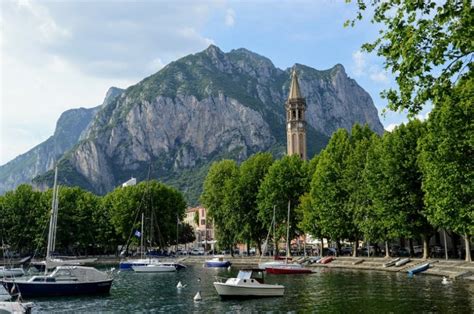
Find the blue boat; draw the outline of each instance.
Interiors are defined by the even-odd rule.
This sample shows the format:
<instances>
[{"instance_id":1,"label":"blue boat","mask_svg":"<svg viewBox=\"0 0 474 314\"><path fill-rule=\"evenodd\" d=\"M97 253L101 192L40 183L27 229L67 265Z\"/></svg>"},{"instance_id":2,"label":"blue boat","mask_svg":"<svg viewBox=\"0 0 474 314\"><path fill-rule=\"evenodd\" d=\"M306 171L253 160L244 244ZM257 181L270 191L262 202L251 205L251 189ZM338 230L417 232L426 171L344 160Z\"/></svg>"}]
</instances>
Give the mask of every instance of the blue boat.
<instances>
[{"instance_id":1,"label":"blue boat","mask_svg":"<svg viewBox=\"0 0 474 314\"><path fill-rule=\"evenodd\" d=\"M223 257L214 257L213 259L207 260L205 261L204 265L207 267L227 267L231 266L231 262L227 261L229 260L224 260Z\"/></svg>"},{"instance_id":2,"label":"blue boat","mask_svg":"<svg viewBox=\"0 0 474 314\"><path fill-rule=\"evenodd\" d=\"M423 263L425 264L418 265L408 270L408 274L411 276L413 276L415 274L425 271L430 268L430 263Z\"/></svg>"}]
</instances>

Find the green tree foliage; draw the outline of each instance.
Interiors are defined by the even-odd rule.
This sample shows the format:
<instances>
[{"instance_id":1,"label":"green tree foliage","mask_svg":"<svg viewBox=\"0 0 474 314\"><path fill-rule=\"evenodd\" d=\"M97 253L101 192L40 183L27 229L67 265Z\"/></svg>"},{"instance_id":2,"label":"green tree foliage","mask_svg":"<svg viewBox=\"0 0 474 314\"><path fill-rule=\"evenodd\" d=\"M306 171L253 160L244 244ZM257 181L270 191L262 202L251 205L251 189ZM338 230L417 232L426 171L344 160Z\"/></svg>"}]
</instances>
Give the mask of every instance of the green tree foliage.
<instances>
[{"instance_id":1,"label":"green tree foliage","mask_svg":"<svg viewBox=\"0 0 474 314\"><path fill-rule=\"evenodd\" d=\"M207 213L214 222L214 229L220 247L233 249L235 243L239 233L237 229L237 223L235 219L236 204L233 204L230 200L236 197L230 193L236 193L235 182L239 176L239 169L235 161L231 160L223 160L212 164L204 182L203 191L201 198L201 203L206 207Z\"/></svg>"},{"instance_id":2,"label":"green tree foliage","mask_svg":"<svg viewBox=\"0 0 474 314\"><path fill-rule=\"evenodd\" d=\"M350 141L348 132L344 129L340 129L334 133L325 149L321 152L318 164L311 183L311 190L310 194L313 201L313 206L321 226L321 233L336 241L343 239L352 237L354 230L351 217L347 211L348 193L345 184L344 171L350 148Z\"/></svg>"},{"instance_id":3,"label":"green tree foliage","mask_svg":"<svg viewBox=\"0 0 474 314\"><path fill-rule=\"evenodd\" d=\"M178 232L178 240L180 244L184 244L192 242L196 240L195 233L193 227L187 223L183 223L179 225Z\"/></svg>"},{"instance_id":4,"label":"green tree foliage","mask_svg":"<svg viewBox=\"0 0 474 314\"><path fill-rule=\"evenodd\" d=\"M269 153L257 153L242 163L239 168L239 178L235 182L233 197L225 198L235 205L235 218L240 233L239 238L247 243L253 242L256 243L259 250L261 253L261 244L268 231L268 227L261 220L257 219L259 210L258 209L257 197L260 186L269 169L273 162L273 156Z\"/></svg>"},{"instance_id":5,"label":"green tree foliage","mask_svg":"<svg viewBox=\"0 0 474 314\"><path fill-rule=\"evenodd\" d=\"M146 228L144 237L150 240L152 247L156 244L162 248L169 245L175 239L176 231L176 216L181 220L183 218L186 204L181 193L173 188L154 180L142 182L134 186L122 187L117 188L105 196L103 200L103 205L110 213L111 222L117 233L125 241L132 239L131 235L135 229L139 231L141 222L141 214L144 214Z\"/></svg>"},{"instance_id":6,"label":"green tree foliage","mask_svg":"<svg viewBox=\"0 0 474 314\"><path fill-rule=\"evenodd\" d=\"M427 133L421 142L422 151L421 156L421 164L424 177L423 186L425 193L426 214L431 223L442 228L454 231L465 236L466 254L469 250L470 244L469 238L474 234L474 208L473 204L474 170L474 109L473 102L474 80L472 76L467 79L461 81L451 94L437 100L427 122ZM470 260L470 254L466 255L466 260Z\"/></svg>"},{"instance_id":7,"label":"green tree foliage","mask_svg":"<svg viewBox=\"0 0 474 314\"><path fill-rule=\"evenodd\" d=\"M268 230L273 216L273 207L276 206L276 211L275 218L277 226L278 239L286 235L288 202L290 202L292 209L298 207L301 196L308 190L307 169L304 165L305 163L297 155L291 156L284 156L281 160L275 161L269 169L267 174L262 182L257 196L257 200L259 211L258 219L262 221ZM292 211L290 215L290 240L299 232L297 226L301 218L296 211Z\"/></svg>"},{"instance_id":8,"label":"green tree foliage","mask_svg":"<svg viewBox=\"0 0 474 314\"><path fill-rule=\"evenodd\" d=\"M40 249L45 246L43 237L46 233L46 224L51 206L47 199L44 198L41 192L35 191L28 185L24 184L17 187L16 191L10 191L0 197L0 208L1 236L5 244L9 245L11 250L29 254L33 253L36 248Z\"/></svg>"},{"instance_id":9,"label":"green tree foliage","mask_svg":"<svg viewBox=\"0 0 474 314\"><path fill-rule=\"evenodd\" d=\"M379 213L379 217L383 217L381 221L384 230L390 238L400 237L413 238L422 236L426 242L434 230L423 215L424 207L423 200L424 194L421 189L422 175L418 165L418 155L417 142L423 135L425 126L418 120L413 120L396 128L392 133L387 133L383 136L378 165L369 164L377 168L369 170L368 175L375 175L368 178L368 185L373 203Z\"/></svg>"},{"instance_id":10,"label":"green tree foliage","mask_svg":"<svg viewBox=\"0 0 474 314\"><path fill-rule=\"evenodd\" d=\"M364 50L370 52L374 51L385 59L385 66L395 77L399 89L390 89L383 92L382 96L389 100L388 109L397 110L407 109L413 115L420 111L427 101L431 101L446 94L451 94L455 82L471 75L473 69L474 41L474 29L473 25L474 9L470 0L453 0L443 1L427 0L423 1L413 0L390 0L386 1L376 0L356 0L359 10L355 20L345 23L354 25L356 19L361 20L369 4L373 9L372 22L382 24L379 37L373 42L363 45Z\"/></svg>"}]
</instances>

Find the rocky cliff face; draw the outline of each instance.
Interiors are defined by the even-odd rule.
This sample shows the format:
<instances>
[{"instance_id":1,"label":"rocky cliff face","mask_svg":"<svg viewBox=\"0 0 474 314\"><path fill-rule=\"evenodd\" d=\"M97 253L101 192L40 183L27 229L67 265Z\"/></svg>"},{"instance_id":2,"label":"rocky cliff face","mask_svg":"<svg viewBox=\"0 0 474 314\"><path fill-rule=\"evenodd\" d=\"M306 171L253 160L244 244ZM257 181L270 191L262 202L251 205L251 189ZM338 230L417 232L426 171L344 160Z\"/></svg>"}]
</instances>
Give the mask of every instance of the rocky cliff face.
<instances>
[{"instance_id":1,"label":"rocky cliff face","mask_svg":"<svg viewBox=\"0 0 474 314\"><path fill-rule=\"evenodd\" d=\"M184 191L191 202L195 202L202 185L202 180L210 163L221 158L231 158L241 161L257 151L272 151L276 156L284 154L286 141L284 103L287 97L290 79L290 69L282 70L275 67L269 59L244 49L237 49L225 54L217 47L211 46L202 52L188 56L171 63L157 73L132 86L102 106L81 136L81 141L63 157L61 163L64 183L81 185L99 193L106 193L131 176L143 179L150 176L174 185ZM325 145L332 132L341 127L350 129L354 123L368 123L375 132L382 133L383 129L370 96L353 80L348 78L341 64L323 72L297 64L302 94L306 97L308 108L308 149L310 157ZM50 183L52 176L48 173L35 179L36 184Z\"/></svg>"},{"instance_id":2,"label":"rocky cliff face","mask_svg":"<svg viewBox=\"0 0 474 314\"><path fill-rule=\"evenodd\" d=\"M13 189L20 184L31 182L32 178L44 173L52 168L55 161L60 159L64 153L72 148L79 140L101 106L88 109L84 108L72 109L67 111L62 114L57 122L54 134L47 140L2 166L0 166L0 194ZM104 104L109 102L124 90L113 87L108 91L104 101Z\"/></svg>"}]
</instances>

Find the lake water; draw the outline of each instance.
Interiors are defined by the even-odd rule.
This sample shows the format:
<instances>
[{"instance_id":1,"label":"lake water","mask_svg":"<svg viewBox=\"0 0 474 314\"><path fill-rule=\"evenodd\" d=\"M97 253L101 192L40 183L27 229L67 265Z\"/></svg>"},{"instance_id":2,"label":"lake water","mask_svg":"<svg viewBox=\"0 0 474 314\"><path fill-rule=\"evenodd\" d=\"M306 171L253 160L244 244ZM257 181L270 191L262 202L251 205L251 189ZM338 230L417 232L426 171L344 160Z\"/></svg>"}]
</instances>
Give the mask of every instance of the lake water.
<instances>
[{"instance_id":1,"label":"lake water","mask_svg":"<svg viewBox=\"0 0 474 314\"><path fill-rule=\"evenodd\" d=\"M316 273L304 275L266 275L266 282L283 284L286 288L284 297L246 300L220 300L212 284L216 276L228 277L236 275L238 269L210 269L197 266L189 266L186 270L175 273L141 274L130 272L122 272L118 273L112 287L110 295L98 297L75 297L48 299L32 299L35 305L33 313L50 312L86 312L115 312L128 313L132 312L225 313L274 312L373 313L412 313L431 312L454 313L474 313L474 282L460 280L448 285L442 285L440 277L418 275L410 279L406 273L373 272L315 268ZM199 302L193 301L193 297L200 289L203 300ZM188 286L180 291L175 287L179 281Z\"/></svg>"}]
</instances>

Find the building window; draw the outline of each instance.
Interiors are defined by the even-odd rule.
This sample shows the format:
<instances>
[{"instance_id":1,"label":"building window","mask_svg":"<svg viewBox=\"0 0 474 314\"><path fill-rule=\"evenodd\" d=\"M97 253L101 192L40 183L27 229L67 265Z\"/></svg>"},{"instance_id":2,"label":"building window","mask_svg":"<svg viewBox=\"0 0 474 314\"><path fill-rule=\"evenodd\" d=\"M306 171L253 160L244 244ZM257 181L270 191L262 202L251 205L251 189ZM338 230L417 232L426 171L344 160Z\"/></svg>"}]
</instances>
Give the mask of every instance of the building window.
<instances>
[{"instance_id":1,"label":"building window","mask_svg":"<svg viewBox=\"0 0 474 314\"><path fill-rule=\"evenodd\" d=\"M201 219L201 225L205 225L206 224L206 220L205 219Z\"/></svg>"}]
</instances>

